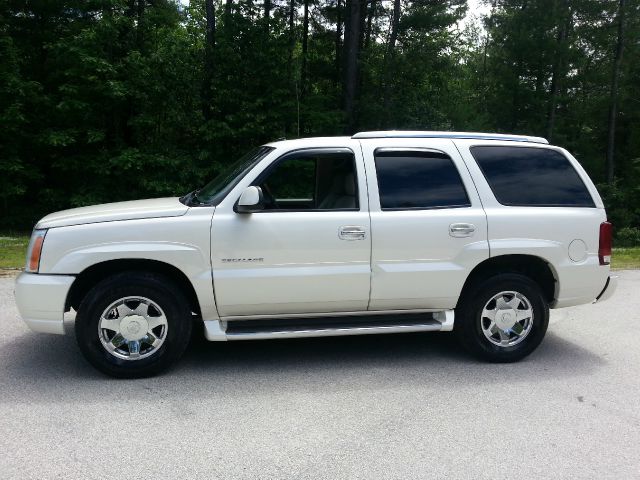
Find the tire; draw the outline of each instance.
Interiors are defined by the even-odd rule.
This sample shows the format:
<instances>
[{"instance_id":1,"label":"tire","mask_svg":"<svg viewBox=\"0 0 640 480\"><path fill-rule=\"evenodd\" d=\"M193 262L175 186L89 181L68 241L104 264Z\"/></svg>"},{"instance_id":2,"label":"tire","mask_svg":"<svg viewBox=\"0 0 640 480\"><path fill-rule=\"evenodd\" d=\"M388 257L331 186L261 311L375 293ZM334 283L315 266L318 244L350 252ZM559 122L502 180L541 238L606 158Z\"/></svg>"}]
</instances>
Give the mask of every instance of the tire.
<instances>
[{"instance_id":1,"label":"tire","mask_svg":"<svg viewBox=\"0 0 640 480\"><path fill-rule=\"evenodd\" d=\"M490 362L504 363L517 361L525 357L535 350L542 341L548 328L549 308L538 284L524 275L512 273L495 275L472 286L464 292L456 311L455 331L460 342L473 355ZM514 318L518 319L510 326Z\"/></svg>"},{"instance_id":2,"label":"tire","mask_svg":"<svg viewBox=\"0 0 640 480\"><path fill-rule=\"evenodd\" d=\"M168 279L160 275L140 272L124 272L103 280L90 290L81 303L76 317L75 330L78 345L85 358L98 370L108 375L119 378L137 378L155 375L165 370L181 357L189 342L193 323L188 301L180 288Z\"/></svg>"}]
</instances>

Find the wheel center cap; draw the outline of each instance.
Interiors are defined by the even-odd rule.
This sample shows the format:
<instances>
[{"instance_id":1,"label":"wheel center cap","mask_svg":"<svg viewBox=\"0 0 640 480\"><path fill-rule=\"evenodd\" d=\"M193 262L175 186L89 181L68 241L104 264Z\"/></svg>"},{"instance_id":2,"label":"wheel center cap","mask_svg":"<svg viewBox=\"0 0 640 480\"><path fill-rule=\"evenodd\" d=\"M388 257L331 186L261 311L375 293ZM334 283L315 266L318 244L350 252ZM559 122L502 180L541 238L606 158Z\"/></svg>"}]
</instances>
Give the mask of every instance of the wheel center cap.
<instances>
[{"instance_id":1,"label":"wheel center cap","mask_svg":"<svg viewBox=\"0 0 640 480\"><path fill-rule=\"evenodd\" d=\"M496 315L495 322L498 327L502 330L507 330L511 329L516 322L516 314L515 310L511 309L505 310L499 310Z\"/></svg>"},{"instance_id":2,"label":"wheel center cap","mask_svg":"<svg viewBox=\"0 0 640 480\"><path fill-rule=\"evenodd\" d=\"M123 318L120 324L120 331L123 336L126 339L130 341L135 340L139 340L145 336L148 330L148 323L146 319L139 315L130 315Z\"/></svg>"}]
</instances>

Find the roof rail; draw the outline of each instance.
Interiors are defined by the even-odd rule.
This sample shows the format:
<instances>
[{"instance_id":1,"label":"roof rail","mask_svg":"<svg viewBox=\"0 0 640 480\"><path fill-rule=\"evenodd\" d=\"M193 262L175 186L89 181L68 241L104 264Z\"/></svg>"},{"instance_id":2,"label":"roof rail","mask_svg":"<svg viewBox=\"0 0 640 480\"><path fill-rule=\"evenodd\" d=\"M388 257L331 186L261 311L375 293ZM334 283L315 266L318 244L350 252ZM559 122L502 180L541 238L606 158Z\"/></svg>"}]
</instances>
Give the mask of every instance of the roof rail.
<instances>
[{"instance_id":1,"label":"roof rail","mask_svg":"<svg viewBox=\"0 0 640 480\"><path fill-rule=\"evenodd\" d=\"M488 133L468 132L423 131L409 131L392 130L388 131L378 131L358 132L350 138L357 139L394 138L438 138L461 139L496 140L506 141L525 142L545 144L549 143L545 138L532 136Z\"/></svg>"}]
</instances>

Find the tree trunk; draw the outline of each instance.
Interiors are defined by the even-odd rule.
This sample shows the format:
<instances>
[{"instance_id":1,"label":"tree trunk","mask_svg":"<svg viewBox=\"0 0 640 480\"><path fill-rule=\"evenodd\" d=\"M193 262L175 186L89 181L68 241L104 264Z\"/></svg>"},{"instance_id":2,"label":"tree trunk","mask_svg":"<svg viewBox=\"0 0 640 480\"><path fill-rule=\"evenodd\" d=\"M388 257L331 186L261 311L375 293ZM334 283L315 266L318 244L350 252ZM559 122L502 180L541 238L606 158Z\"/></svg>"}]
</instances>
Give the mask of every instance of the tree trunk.
<instances>
[{"instance_id":1,"label":"tree trunk","mask_svg":"<svg viewBox=\"0 0 640 480\"><path fill-rule=\"evenodd\" d=\"M224 11L224 15L225 25L229 25L231 19L232 7L232 0L226 0Z\"/></svg>"},{"instance_id":2,"label":"tree trunk","mask_svg":"<svg viewBox=\"0 0 640 480\"><path fill-rule=\"evenodd\" d=\"M336 71L336 75L337 83L340 84L342 80L341 76L342 66L341 52L342 46L342 0L337 0L337 24L336 28L335 49Z\"/></svg>"},{"instance_id":3,"label":"tree trunk","mask_svg":"<svg viewBox=\"0 0 640 480\"><path fill-rule=\"evenodd\" d=\"M560 92L561 82L565 74L566 45L568 37L568 33L572 20L572 13L567 1L568 0L564 0L562 4L561 24L559 27L556 42L556 46L552 70L552 75L547 123L546 137L551 142L553 138L553 134L555 125L558 96Z\"/></svg>"},{"instance_id":4,"label":"tree trunk","mask_svg":"<svg viewBox=\"0 0 640 480\"><path fill-rule=\"evenodd\" d=\"M126 13L125 13L127 17L132 18L135 16L136 12L136 5L137 1L135 0L127 0L127 8Z\"/></svg>"},{"instance_id":5,"label":"tree trunk","mask_svg":"<svg viewBox=\"0 0 640 480\"><path fill-rule=\"evenodd\" d=\"M295 70L293 60L296 43L295 26L295 18L296 4L295 0L290 0L288 25L289 31L289 53L287 69L289 81L296 100L295 105L295 124L292 130L295 132L295 136L299 137L300 133L300 115L299 92L298 82L296 78Z\"/></svg>"},{"instance_id":6,"label":"tree trunk","mask_svg":"<svg viewBox=\"0 0 640 480\"><path fill-rule=\"evenodd\" d=\"M266 21L268 27L270 16L272 5L271 0L264 0L264 17Z\"/></svg>"},{"instance_id":7,"label":"tree trunk","mask_svg":"<svg viewBox=\"0 0 640 480\"><path fill-rule=\"evenodd\" d=\"M131 21L131 38L133 43L133 47L142 53L143 47L143 23L145 12L145 0L128 0L126 14ZM137 113L137 106L132 95L128 94L126 98L126 106L120 122L122 126L122 138L125 144L130 145L134 144L134 129L132 125L132 120Z\"/></svg>"},{"instance_id":8,"label":"tree trunk","mask_svg":"<svg viewBox=\"0 0 640 480\"><path fill-rule=\"evenodd\" d=\"M383 108L385 119L386 119L384 127L388 128L387 122L388 123L390 116L391 90L391 85L392 71L394 67L395 49L398 33L399 21L401 13L401 4L400 0L394 0L394 7L390 35L384 62L384 78L383 101Z\"/></svg>"},{"instance_id":9,"label":"tree trunk","mask_svg":"<svg viewBox=\"0 0 640 480\"><path fill-rule=\"evenodd\" d=\"M400 0L394 0L394 6L392 22L392 27L389 42L387 48L387 53L389 57L393 55L395 50L395 46L397 39L399 22L401 10L401 4Z\"/></svg>"},{"instance_id":10,"label":"tree trunk","mask_svg":"<svg viewBox=\"0 0 640 480\"><path fill-rule=\"evenodd\" d=\"M497 4L497 0L494 0L491 5L490 11L488 17L488 21L483 47L482 81L482 90L481 94L483 99L482 105L484 113L488 113L488 105L487 101L488 97L487 67L488 63L488 52L491 36L493 32L494 17Z\"/></svg>"},{"instance_id":11,"label":"tree trunk","mask_svg":"<svg viewBox=\"0 0 640 480\"><path fill-rule=\"evenodd\" d=\"M352 133L356 125L356 105L358 81L358 63L360 36L360 25L362 0L346 0L347 14L345 25L345 61L343 91L343 95L344 109L346 117L346 134Z\"/></svg>"},{"instance_id":12,"label":"tree trunk","mask_svg":"<svg viewBox=\"0 0 640 480\"><path fill-rule=\"evenodd\" d=\"M625 21L625 0L619 0L617 20L617 40L616 44L610 96L609 120L608 131L607 154L606 160L607 162L607 179L608 183L613 183L615 175L615 160L614 156L615 150L615 142L617 111L618 89L622 58L624 45Z\"/></svg>"},{"instance_id":13,"label":"tree trunk","mask_svg":"<svg viewBox=\"0 0 640 480\"><path fill-rule=\"evenodd\" d=\"M523 66L523 62L522 58L517 59L515 68L514 68L513 84L511 88L511 106L510 119L508 129L511 133L517 129L520 118L519 112L521 103L521 90L520 79L522 78Z\"/></svg>"},{"instance_id":14,"label":"tree trunk","mask_svg":"<svg viewBox=\"0 0 640 480\"><path fill-rule=\"evenodd\" d=\"M214 0L205 0L206 31L205 42L205 48L204 71L201 95L202 111L205 120L209 120L212 118L213 102L213 97L212 86L214 75L215 63L214 59L215 41L215 9Z\"/></svg>"},{"instance_id":15,"label":"tree trunk","mask_svg":"<svg viewBox=\"0 0 640 480\"><path fill-rule=\"evenodd\" d=\"M137 19L136 36L136 42L138 49L142 50L143 40L143 22L145 11L146 4L146 0L138 0L137 3L136 15Z\"/></svg>"},{"instance_id":16,"label":"tree trunk","mask_svg":"<svg viewBox=\"0 0 640 480\"><path fill-rule=\"evenodd\" d=\"M304 9L303 32L302 53L301 76L301 91L303 97L306 92L307 82L308 45L309 23L309 0L304 0Z\"/></svg>"},{"instance_id":17,"label":"tree trunk","mask_svg":"<svg viewBox=\"0 0 640 480\"><path fill-rule=\"evenodd\" d=\"M289 60L291 66L294 51L295 49L295 0L290 0L289 19L289 39L290 43Z\"/></svg>"},{"instance_id":18,"label":"tree trunk","mask_svg":"<svg viewBox=\"0 0 640 480\"><path fill-rule=\"evenodd\" d=\"M358 42L360 52L363 50L365 42L366 28L367 16L368 10L367 5L368 7L369 0L363 0L360 9L360 14L359 37L359 44Z\"/></svg>"},{"instance_id":19,"label":"tree trunk","mask_svg":"<svg viewBox=\"0 0 640 480\"><path fill-rule=\"evenodd\" d=\"M372 32L372 27L373 19L375 16L377 4L377 0L371 0L370 6L367 19L366 32L365 45L365 49L368 49L370 45Z\"/></svg>"}]
</instances>

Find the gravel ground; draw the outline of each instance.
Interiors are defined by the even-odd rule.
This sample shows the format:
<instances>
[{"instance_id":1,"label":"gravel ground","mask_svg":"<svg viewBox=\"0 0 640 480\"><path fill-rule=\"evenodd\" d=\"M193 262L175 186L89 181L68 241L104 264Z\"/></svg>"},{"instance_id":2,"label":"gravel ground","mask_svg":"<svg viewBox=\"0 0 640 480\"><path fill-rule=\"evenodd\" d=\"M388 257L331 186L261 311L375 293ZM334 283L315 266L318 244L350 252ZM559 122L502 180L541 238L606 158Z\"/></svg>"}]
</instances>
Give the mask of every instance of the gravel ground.
<instances>
[{"instance_id":1,"label":"gravel ground","mask_svg":"<svg viewBox=\"0 0 640 480\"><path fill-rule=\"evenodd\" d=\"M262 342L210 343L196 338L180 365L161 377L142 380L114 380L97 373L82 359L72 337L31 333L19 319L12 296L13 278L0 279L0 479L200 478L205 479L415 479L420 478L511 479L515 478L618 479L640 478L640 271L622 271L618 293L606 303L554 311L548 335L540 348L524 361L510 365L482 364L468 357L448 334L412 334Z\"/></svg>"}]
</instances>

